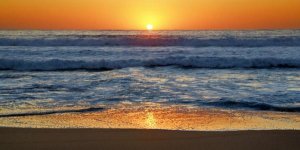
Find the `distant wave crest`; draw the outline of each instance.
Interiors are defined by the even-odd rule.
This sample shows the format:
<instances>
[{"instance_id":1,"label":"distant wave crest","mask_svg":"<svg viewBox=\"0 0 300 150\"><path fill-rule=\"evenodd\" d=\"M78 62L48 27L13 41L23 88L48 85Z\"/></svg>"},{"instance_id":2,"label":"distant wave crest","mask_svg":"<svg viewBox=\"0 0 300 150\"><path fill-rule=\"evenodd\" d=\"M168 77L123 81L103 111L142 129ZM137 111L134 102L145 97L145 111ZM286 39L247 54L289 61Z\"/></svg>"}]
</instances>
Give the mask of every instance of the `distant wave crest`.
<instances>
[{"instance_id":1,"label":"distant wave crest","mask_svg":"<svg viewBox=\"0 0 300 150\"><path fill-rule=\"evenodd\" d=\"M115 60L104 60L106 59L88 61L84 60L67 60L61 59L39 60L33 60L11 59L0 59L0 70L10 70L33 71L49 71L72 70L103 70L118 69L130 67L146 67L169 66L173 66L193 68L217 68L221 69L226 68L300 68L300 58L291 59L277 58L247 58L225 57L209 57L189 56L191 57L177 56L178 57L173 56L173 57L158 58L152 59L131 59L121 60L123 59Z\"/></svg>"},{"instance_id":2,"label":"distant wave crest","mask_svg":"<svg viewBox=\"0 0 300 150\"><path fill-rule=\"evenodd\" d=\"M116 36L112 35L93 36L91 35L87 36L83 36L77 35L78 36L48 38L44 37L34 38L24 38L20 37L16 38L10 38L8 37L4 38L0 38L0 46L174 46L205 47L212 46L235 47L254 47L277 46L300 46L300 37L296 36L290 36L268 37L248 37L250 38L242 37L244 38L231 36L226 37L210 38L206 38L178 36L168 36L164 35L158 36L136 35L120 35Z\"/></svg>"}]
</instances>

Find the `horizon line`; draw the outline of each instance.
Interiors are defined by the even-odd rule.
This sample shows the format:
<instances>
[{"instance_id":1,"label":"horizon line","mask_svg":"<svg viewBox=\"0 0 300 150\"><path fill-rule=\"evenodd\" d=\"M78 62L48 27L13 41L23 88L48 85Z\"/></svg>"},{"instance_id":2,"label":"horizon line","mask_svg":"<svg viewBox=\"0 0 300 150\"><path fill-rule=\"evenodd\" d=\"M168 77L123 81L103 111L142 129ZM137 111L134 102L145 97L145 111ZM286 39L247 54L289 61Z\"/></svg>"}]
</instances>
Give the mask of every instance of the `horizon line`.
<instances>
[{"instance_id":1,"label":"horizon line","mask_svg":"<svg viewBox=\"0 0 300 150\"><path fill-rule=\"evenodd\" d=\"M149 32L162 31L267 31L284 30L300 30L300 26L299 28L260 28L254 29L256 28L250 29L252 28L236 29L225 29L227 28L221 29L155 29L150 31L146 29L38 29L40 28L33 29L35 28L29 29L1 29L0 27L0 31L145 31Z\"/></svg>"}]
</instances>

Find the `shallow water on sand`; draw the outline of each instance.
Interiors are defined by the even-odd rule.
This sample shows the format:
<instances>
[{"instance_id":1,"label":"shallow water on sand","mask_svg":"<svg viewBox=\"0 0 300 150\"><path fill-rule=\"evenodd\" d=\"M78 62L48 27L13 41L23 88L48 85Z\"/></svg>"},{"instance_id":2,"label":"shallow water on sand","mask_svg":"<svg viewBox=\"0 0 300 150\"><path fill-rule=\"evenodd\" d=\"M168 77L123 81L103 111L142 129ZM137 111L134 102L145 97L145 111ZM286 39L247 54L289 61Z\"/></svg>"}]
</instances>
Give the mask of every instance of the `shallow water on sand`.
<instances>
[{"instance_id":1,"label":"shallow water on sand","mask_svg":"<svg viewBox=\"0 0 300 150\"><path fill-rule=\"evenodd\" d=\"M39 110L64 109L72 109L77 107L88 108L102 107L107 108L113 108L115 104L126 103L137 104L143 102L149 102L167 105L185 105L193 107L218 108L234 110L262 110L267 111L300 112L300 73L298 69L230 69L186 69L174 67L165 67L147 68L139 67L137 68L128 68L116 70L100 72L80 71L42 72L27 72L5 71L0 71L1 84L0 91L1 111L0 115L24 113L31 113Z\"/></svg>"},{"instance_id":2,"label":"shallow water on sand","mask_svg":"<svg viewBox=\"0 0 300 150\"><path fill-rule=\"evenodd\" d=\"M187 106L179 106L175 105L171 106L159 105L155 103L141 103L134 107L132 104L119 104L119 105L109 109L98 110L94 112L76 113L61 113L46 115L36 115L19 116L0 118L1 126L10 127L49 128L116 128L149 129L185 130L208 131L221 131L244 130L258 130L291 129L300 130L300 117L298 113L267 112L241 111L223 110L219 109L195 108Z\"/></svg>"}]
</instances>

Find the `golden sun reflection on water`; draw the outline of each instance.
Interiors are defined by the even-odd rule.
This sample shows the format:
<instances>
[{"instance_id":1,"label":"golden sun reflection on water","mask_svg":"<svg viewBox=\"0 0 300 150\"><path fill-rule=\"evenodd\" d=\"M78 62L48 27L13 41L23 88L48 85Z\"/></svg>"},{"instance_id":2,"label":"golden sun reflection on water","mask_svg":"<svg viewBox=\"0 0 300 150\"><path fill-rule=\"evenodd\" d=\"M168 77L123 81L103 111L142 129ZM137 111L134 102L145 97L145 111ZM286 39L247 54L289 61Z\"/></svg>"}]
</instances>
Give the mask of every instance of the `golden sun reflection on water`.
<instances>
[{"instance_id":1,"label":"golden sun reflection on water","mask_svg":"<svg viewBox=\"0 0 300 150\"><path fill-rule=\"evenodd\" d=\"M156 120L152 112L148 112L147 115L146 121L146 125L150 128L156 128Z\"/></svg>"},{"instance_id":2,"label":"golden sun reflection on water","mask_svg":"<svg viewBox=\"0 0 300 150\"><path fill-rule=\"evenodd\" d=\"M215 109L211 109L173 106L175 107L168 107L152 104L142 104L136 107L131 106L131 104L123 104L123 106L98 112L82 113L71 113L35 116L18 117L0 118L0 126L12 127L49 128L120 128L151 129L185 130L199 130L204 131L227 130L245 130L258 129L262 130L269 129L300 129L300 113L294 113L268 112L239 111L235 111Z\"/></svg>"}]
</instances>

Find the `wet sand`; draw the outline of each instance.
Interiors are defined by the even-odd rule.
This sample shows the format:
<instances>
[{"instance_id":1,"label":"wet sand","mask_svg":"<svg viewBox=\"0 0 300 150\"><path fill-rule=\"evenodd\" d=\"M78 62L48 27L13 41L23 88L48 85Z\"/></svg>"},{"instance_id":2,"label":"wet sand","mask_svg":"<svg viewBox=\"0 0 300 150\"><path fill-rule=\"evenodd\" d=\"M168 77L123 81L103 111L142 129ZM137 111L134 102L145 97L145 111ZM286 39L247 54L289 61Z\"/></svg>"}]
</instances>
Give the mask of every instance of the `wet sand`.
<instances>
[{"instance_id":1,"label":"wet sand","mask_svg":"<svg viewBox=\"0 0 300 150\"><path fill-rule=\"evenodd\" d=\"M229 150L241 149L246 150L282 150L295 150L300 148L300 113L265 112L237 111L210 109L198 109L179 107L166 108L155 106L153 107L144 107L136 109L131 109L122 108L83 113L73 112L36 115L34 113L18 116L17 115L0 117L0 126L8 128L0 128L0 150L20 150L18 149L31 150L39 149L48 150L60 150L66 149L77 150L81 149L128 150L140 149L147 150L161 150L165 149L176 150L202 150L218 150L222 149Z\"/></svg>"},{"instance_id":2,"label":"wet sand","mask_svg":"<svg viewBox=\"0 0 300 150\"><path fill-rule=\"evenodd\" d=\"M287 150L298 150L300 146L300 130L283 130L255 131L211 132L183 131L151 130L112 129L41 129L19 128L0 128L0 149L7 150L33 150L37 149L50 150L61 150L66 149L77 150L86 149L131 150L135 149L152 150L172 149L173 150L202 150L200 149L218 150L222 149L227 150L243 149L244 150Z\"/></svg>"},{"instance_id":3,"label":"wet sand","mask_svg":"<svg viewBox=\"0 0 300 150\"><path fill-rule=\"evenodd\" d=\"M144 107L135 109L128 105L128 108L106 109L100 111L84 113L64 113L40 115L41 114L36 115L30 114L26 116L22 116L0 117L0 127L34 128L101 128L138 129L155 129L178 130L211 131L252 130L300 130L300 113L294 113L271 112L261 111L238 111L214 109L175 107L167 107L167 108L158 106L148 107Z\"/></svg>"}]
</instances>

